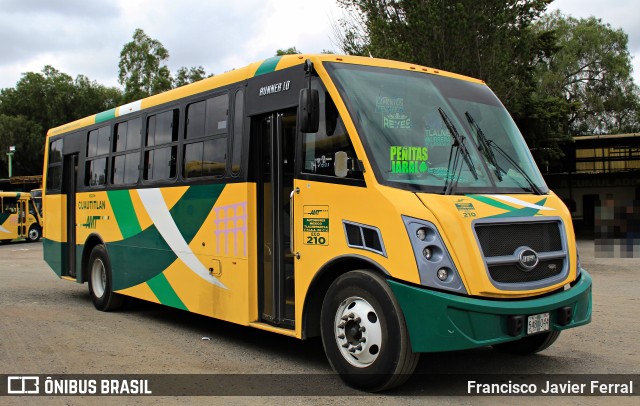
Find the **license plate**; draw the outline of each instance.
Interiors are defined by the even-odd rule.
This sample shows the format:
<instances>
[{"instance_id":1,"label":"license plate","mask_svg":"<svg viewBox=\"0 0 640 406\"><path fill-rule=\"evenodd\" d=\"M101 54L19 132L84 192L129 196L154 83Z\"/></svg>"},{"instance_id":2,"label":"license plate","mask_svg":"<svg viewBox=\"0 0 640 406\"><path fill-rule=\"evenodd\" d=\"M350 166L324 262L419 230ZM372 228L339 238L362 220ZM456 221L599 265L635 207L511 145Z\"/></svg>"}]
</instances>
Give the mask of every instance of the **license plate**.
<instances>
[{"instance_id":1,"label":"license plate","mask_svg":"<svg viewBox=\"0 0 640 406\"><path fill-rule=\"evenodd\" d=\"M550 321L549 313L544 313L540 314L534 315L528 317L527 330L527 335L547 331L549 331L550 327Z\"/></svg>"}]
</instances>

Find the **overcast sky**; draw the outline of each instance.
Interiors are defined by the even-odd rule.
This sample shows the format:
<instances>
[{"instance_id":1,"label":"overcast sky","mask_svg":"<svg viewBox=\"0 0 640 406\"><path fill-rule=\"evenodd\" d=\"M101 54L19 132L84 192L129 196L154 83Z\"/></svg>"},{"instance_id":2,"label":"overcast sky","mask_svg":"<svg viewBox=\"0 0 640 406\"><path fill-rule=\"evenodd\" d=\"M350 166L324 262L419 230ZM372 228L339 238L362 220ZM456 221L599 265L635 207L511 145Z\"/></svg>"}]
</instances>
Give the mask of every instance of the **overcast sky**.
<instances>
[{"instance_id":1,"label":"overcast sky","mask_svg":"<svg viewBox=\"0 0 640 406\"><path fill-rule=\"evenodd\" d=\"M50 65L74 77L81 74L104 85L118 86L117 77L119 55L123 45L131 40L134 30L141 27L149 37L160 41L170 52L168 64L173 74L181 66L203 66L207 73L218 74L274 55L277 49L295 46L303 52L317 53L325 49L336 51L333 28L342 11L336 5L336 0L87 0L0 0L0 88L14 87L22 73L31 71L40 72L45 65ZM587 17L594 15L615 28L622 28L629 36L629 50L633 56L635 83L640 84L640 2L629 0L555 0L550 9L558 9L575 17Z\"/></svg>"}]
</instances>

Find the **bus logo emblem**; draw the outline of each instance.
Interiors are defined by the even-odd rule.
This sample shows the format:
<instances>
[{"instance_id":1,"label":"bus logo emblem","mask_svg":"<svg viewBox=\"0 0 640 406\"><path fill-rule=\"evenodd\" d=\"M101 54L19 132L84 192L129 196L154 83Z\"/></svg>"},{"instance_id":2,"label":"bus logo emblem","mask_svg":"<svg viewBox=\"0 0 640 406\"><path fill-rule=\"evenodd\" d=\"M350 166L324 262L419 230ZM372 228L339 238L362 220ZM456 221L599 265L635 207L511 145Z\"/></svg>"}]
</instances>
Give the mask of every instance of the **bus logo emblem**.
<instances>
[{"instance_id":1,"label":"bus logo emblem","mask_svg":"<svg viewBox=\"0 0 640 406\"><path fill-rule=\"evenodd\" d=\"M539 258L537 253L532 249L528 247L521 247L516 251L516 255L518 258L518 263L522 270L529 271L533 270L537 266L539 262Z\"/></svg>"}]
</instances>

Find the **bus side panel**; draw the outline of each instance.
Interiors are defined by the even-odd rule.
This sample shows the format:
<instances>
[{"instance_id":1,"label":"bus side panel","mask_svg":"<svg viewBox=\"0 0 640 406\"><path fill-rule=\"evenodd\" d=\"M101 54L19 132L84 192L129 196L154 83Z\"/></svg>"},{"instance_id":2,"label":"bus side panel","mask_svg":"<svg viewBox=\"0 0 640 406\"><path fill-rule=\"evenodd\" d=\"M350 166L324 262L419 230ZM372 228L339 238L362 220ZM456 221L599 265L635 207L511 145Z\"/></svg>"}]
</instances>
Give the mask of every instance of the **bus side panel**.
<instances>
[{"instance_id":1,"label":"bus side panel","mask_svg":"<svg viewBox=\"0 0 640 406\"><path fill-rule=\"evenodd\" d=\"M255 221L250 222L248 202L255 200L254 186L244 183L232 184L206 184L176 187L105 191L79 194L77 208L78 217L77 238L80 248L90 236L97 235L105 243L111 262L114 290L119 293L185 310L242 324L250 322L250 310L255 304L255 281L255 272L249 273L249 251L248 234L255 234Z\"/></svg>"},{"instance_id":2,"label":"bus side panel","mask_svg":"<svg viewBox=\"0 0 640 406\"><path fill-rule=\"evenodd\" d=\"M18 213L4 212L0 214L0 240L10 240L18 238Z\"/></svg>"},{"instance_id":3,"label":"bus side panel","mask_svg":"<svg viewBox=\"0 0 640 406\"><path fill-rule=\"evenodd\" d=\"M66 261L65 256L67 240L65 223L66 225L66 196L61 194L46 195L47 215L44 219L44 224L43 231L44 235L43 242L43 252L44 258L47 263L58 276L62 276L64 268L66 269Z\"/></svg>"}]
</instances>

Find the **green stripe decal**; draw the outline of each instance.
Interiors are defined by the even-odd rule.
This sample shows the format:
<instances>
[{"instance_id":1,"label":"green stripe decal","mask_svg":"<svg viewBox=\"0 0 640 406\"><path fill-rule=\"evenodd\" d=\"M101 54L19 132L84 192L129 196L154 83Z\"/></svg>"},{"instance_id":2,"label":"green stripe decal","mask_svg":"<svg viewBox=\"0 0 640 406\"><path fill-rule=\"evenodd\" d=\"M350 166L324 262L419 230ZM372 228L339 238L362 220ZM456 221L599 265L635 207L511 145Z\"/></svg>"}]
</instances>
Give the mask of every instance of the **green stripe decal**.
<instances>
[{"instance_id":1,"label":"green stripe decal","mask_svg":"<svg viewBox=\"0 0 640 406\"><path fill-rule=\"evenodd\" d=\"M116 108L113 108L113 109L96 114L95 119L95 123L99 123L102 122L115 118Z\"/></svg>"},{"instance_id":2,"label":"green stripe decal","mask_svg":"<svg viewBox=\"0 0 640 406\"><path fill-rule=\"evenodd\" d=\"M469 197L486 204L500 209L506 210L507 212L492 216L488 216L487 218L497 218L520 217L529 217L537 215L541 209L528 207L518 208L508 205L499 201L486 196L478 195L467 195ZM547 199L545 198L535 204L539 206L544 206Z\"/></svg>"},{"instance_id":3,"label":"green stripe decal","mask_svg":"<svg viewBox=\"0 0 640 406\"><path fill-rule=\"evenodd\" d=\"M1 225L9 218L11 214L9 213L0 213L0 225Z\"/></svg>"},{"instance_id":4,"label":"green stripe decal","mask_svg":"<svg viewBox=\"0 0 640 406\"><path fill-rule=\"evenodd\" d=\"M182 235L185 241L189 244L203 225L223 190L225 186L224 184L214 184L210 185L191 186L174 206L170 211L171 216Z\"/></svg>"},{"instance_id":5,"label":"green stripe decal","mask_svg":"<svg viewBox=\"0 0 640 406\"><path fill-rule=\"evenodd\" d=\"M161 273L147 282L147 284L158 299L162 305L166 305L184 310L189 310L184 304L178 296L163 273Z\"/></svg>"},{"instance_id":6,"label":"green stripe decal","mask_svg":"<svg viewBox=\"0 0 640 406\"><path fill-rule=\"evenodd\" d=\"M263 62L257 70L254 76L258 76L264 74L273 72L281 58L281 56L277 56L264 60Z\"/></svg>"},{"instance_id":7,"label":"green stripe decal","mask_svg":"<svg viewBox=\"0 0 640 406\"><path fill-rule=\"evenodd\" d=\"M107 194L120 230L124 240L138 234L142 231L134 209L129 190L116 190L114 191L108 191Z\"/></svg>"},{"instance_id":8,"label":"green stripe decal","mask_svg":"<svg viewBox=\"0 0 640 406\"><path fill-rule=\"evenodd\" d=\"M525 208L516 209L512 208L511 211L501 214L488 217L489 218L496 218L519 217L529 217L537 215L539 213L539 209L534 208L524 207ZM541 206L543 206L546 201L546 197L540 201L534 204Z\"/></svg>"},{"instance_id":9,"label":"green stripe decal","mask_svg":"<svg viewBox=\"0 0 640 406\"><path fill-rule=\"evenodd\" d=\"M498 208L510 211L516 210L514 207L510 206L499 201L485 196L479 195L468 195L468 197L472 198L488 205Z\"/></svg>"}]
</instances>

